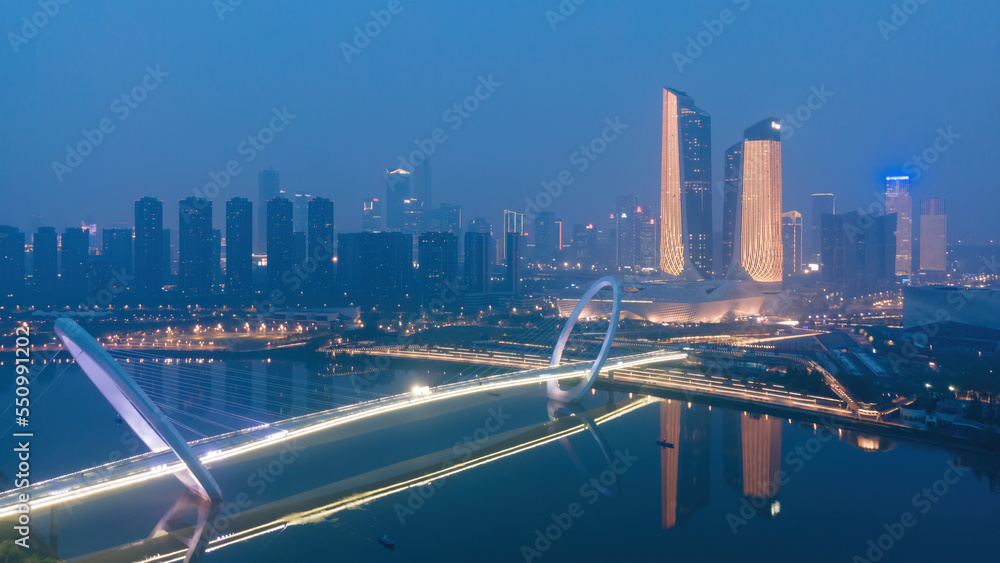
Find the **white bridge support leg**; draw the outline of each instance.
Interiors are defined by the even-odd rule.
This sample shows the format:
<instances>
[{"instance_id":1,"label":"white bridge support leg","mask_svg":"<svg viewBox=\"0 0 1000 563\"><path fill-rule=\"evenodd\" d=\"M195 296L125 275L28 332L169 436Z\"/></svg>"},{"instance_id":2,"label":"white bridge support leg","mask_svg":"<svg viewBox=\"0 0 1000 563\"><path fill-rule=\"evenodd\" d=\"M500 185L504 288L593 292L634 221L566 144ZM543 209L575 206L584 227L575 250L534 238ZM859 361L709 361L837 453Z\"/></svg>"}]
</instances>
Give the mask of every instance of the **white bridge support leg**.
<instances>
[{"instance_id":1,"label":"white bridge support leg","mask_svg":"<svg viewBox=\"0 0 1000 563\"><path fill-rule=\"evenodd\" d=\"M170 448L186 467L187 471L176 472L177 477L193 492L206 500L221 501L221 493L217 483L175 428L148 396L108 353L105 349L75 322L67 318L61 318L55 322L55 333L88 377L140 439L153 451Z\"/></svg>"},{"instance_id":2,"label":"white bridge support leg","mask_svg":"<svg viewBox=\"0 0 1000 563\"><path fill-rule=\"evenodd\" d=\"M563 389L558 380L549 381L547 385L547 392L550 399L567 403L579 401L592 387L598 376L609 354L619 321L621 309L621 290L617 279L613 276L606 276L597 280L580 299L559 335L550 363L551 367L559 366L564 348L579 317L592 298L603 288L608 287L613 290L613 307L609 320L609 327L597 358L594 362L587 377L569 389Z\"/></svg>"}]
</instances>

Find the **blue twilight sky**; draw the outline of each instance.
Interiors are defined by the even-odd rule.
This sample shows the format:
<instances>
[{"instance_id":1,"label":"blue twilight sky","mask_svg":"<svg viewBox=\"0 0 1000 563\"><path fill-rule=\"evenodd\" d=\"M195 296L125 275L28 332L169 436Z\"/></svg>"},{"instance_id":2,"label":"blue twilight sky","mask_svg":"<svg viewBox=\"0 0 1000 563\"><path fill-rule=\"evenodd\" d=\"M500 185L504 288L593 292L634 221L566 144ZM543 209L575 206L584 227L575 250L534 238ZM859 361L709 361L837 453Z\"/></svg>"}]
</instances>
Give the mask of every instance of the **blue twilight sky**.
<instances>
[{"instance_id":1,"label":"blue twilight sky","mask_svg":"<svg viewBox=\"0 0 1000 563\"><path fill-rule=\"evenodd\" d=\"M85 221L104 227L133 223L133 200L148 194L165 200L165 226L177 228L177 201L199 190L234 159L241 170L215 200L216 228L224 225L224 200L237 195L255 198L258 171L269 166L280 172L283 189L334 198L338 231L359 230L361 199L384 196L383 172L441 127L432 158L434 201L462 204L464 222L481 215L498 225L503 208L524 210L526 200L567 169L574 180L549 208L568 222L605 222L616 196L634 192L644 202L658 206L661 86L686 90L712 117L713 182L722 179L722 155L748 125L770 115L785 117L812 100L814 107L783 144L784 207L808 213L809 193L835 192L840 210L871 206L886 174L920 170L912 195L947 198L950 239L997 238L1000 191L995 166L1000 115L996 105L1000 82L1000 3L990 0L849 0L827 1L709 0L694 2L563 0L564 20L555 20L559 0L484 2L358 0L330 2L238 1L5 1L0 18L0 168L0 223L31 229L40 224L62 228ZM272 123L273 111L286 109L294 117L250 163L239 144ZM572 153L602 134L607 118L628 125L583 172ZM83 131L99 128L103 120L110 133L72 168L67 166L67 145L87 144ZM451 110L491 77L496 85L461 122ZM366 25L379 33L346 59L344 49ZM385 26L370 22L390 5L397 11ZM130 106L118 98L136 88L143 100ZM922 169L911 158L925 151L936 161ZM809 98L814 88L832 93L824 102ZM40 15L47 2L59 8L53 17ZM147 67L162 74L147 79Z\"/></svg>"}]
</instances>

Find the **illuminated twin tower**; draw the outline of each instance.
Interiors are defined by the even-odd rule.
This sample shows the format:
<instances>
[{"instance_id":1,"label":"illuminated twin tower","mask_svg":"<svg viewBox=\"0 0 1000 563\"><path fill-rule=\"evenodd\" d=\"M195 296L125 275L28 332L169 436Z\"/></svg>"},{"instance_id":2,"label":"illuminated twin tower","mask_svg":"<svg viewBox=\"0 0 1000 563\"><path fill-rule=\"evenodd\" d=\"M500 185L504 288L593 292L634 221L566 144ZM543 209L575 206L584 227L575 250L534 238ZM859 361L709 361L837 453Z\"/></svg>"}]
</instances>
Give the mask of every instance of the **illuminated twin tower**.
<instances>
[{"instance_id":1,"label":"illuminated twin tower","mask_svg":"<svg viewBox=\"0 0 1000 563\"><path fill-rule=\"evenodd\" d=\"M782 206L780 120L768 117L746 129L743 140L726 150L724 191L722 268L713 268L711 166L711 120L709 114L695 106L691 97L672 88L664 88L663 95L660 268L667 276L682 280L699 280L715 276L756 282L766 291L781 288L782 272L781 210Z\"/></svg>"}]
</instances>

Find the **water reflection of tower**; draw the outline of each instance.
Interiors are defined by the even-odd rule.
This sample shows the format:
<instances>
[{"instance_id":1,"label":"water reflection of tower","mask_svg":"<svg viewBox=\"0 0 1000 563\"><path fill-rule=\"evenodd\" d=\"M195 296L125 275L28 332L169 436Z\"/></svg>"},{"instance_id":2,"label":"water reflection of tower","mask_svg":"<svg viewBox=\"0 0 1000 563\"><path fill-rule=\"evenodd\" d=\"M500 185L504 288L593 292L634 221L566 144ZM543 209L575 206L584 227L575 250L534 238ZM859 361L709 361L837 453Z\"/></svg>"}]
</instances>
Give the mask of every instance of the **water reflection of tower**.
<instances>
[{"instance_id":1,"label":"water reflection of tower","mask_svg":"<svg viewBox=\"0 0 1000 563\"><path fill-rule=\"evenodd\" d=\"M661 455L661 487L662 529L668 529L676 526L678 459L679 452L676 448L662 448ZM679 440L681 403L669 399L660 402L660 437L670 443L676 445Z\"/></svg>"},{"instance_id":2,"label":"water reflection of tower","mask_svg":"<svg viewBox=\"0 0 1000 563\"><path fill-rule=\"evenodd\" d=\"M742 416L743 480L743 495L748 498L769 500L777 497L779 492L778 476L781 466L781 420L764 415L751 414L744 412ZM771 508L771 515L775 515L777 510L776 502Z\"/></svg>"},{"instance_id":3,"label":"water reflection of tower","mask_svg":"<svg viewBox=\"0 0 1000 563\"><path fill-rule=\"evenodd\" d=\"M739 491L743 491L743 456L741 428L741 416L740 412L724 408L722 415L723 433L723 465L724 479L727 484Z\"/></svg>"},{"instance_id":4,"label":"water reflection of tower","mask_svg":"<svg viewBox=\"0 0 1000 563\"><path fill-rule=\"evenodd\" d=\"M711 427L710 406L689 403L681 412L680 436L676 447L680 456L678 476L678 523L682 524L693 515L696 510L708 504L709 494L711 451L710 431Z\"/></svg>"},{"instance_id":5,"label":"water reflection of tower","mask_svg":"<svg viewBox=\"0 0 1000 563\"><path fill-rule=\"evenodd\" d=\"M673 400L664 400L660 408L660 436L676 448L664 448L661 453L661 475L662 529L668 529L684 522L698 509L709 503L710 455L711 446L710 435L711 422L709 407L690 403L686 406L681 402Z\"/></svg>"}]
</instances>

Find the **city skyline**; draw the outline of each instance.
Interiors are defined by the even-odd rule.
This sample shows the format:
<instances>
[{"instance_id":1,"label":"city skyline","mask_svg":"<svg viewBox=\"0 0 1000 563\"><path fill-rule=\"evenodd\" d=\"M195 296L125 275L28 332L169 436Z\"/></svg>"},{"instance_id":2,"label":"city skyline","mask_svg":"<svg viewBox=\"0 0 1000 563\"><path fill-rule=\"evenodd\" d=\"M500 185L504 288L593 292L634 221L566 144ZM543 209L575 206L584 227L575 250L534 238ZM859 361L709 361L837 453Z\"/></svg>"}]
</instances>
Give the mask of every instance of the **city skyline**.
<instances>
[{"instance_id":1,"label":"city skyline","mask_svg":"<svg viewBox=\"0 0 1000 563\"><path fill-rule=\"evenodd\" d=\"M93 188L122 196L154 195L168 203L164 213L172 217L174 203L199 191L233 159L239 167L220 196L255 197L257 172L271 168L283 171L282 187L326 197L350 210L362 200L384 196L379 171L410 159L416 139L433 150L435 201L459 201L472 184L484 186L476 200L465 205L468 216L488 216L491 209L518 208L566 168L575 178L557 203L560 215L584 223L600 221L600 216L588 216L583 201L624 182L642 200L652 200L659 181L655 160L658 125L645 115L658 104L654 88L667 84L696 94L700 105L714 114L713 178L721 178L725 142L760 115L791 116L786 153L784 209L807 209L810 193L837 192L843 209L868 208L881 177L903 173L914 176L913 198L932 197L952 186L989 185L978 164L986 161L991 115L978 115L973 108L989 107L981 97L997 88L994 72L962 73L979 84L956 90L945 79L919 85L928 101L939 100L934 113L898 101L915 88L913 59L925 70L955 77L950 60L977 60L1000 50L966 40L942 49L923 47L920 38L935 33L939 22L948 21L961 37L970 37L997 7L989 3L955 10L929 5L886 40L876 24L890 13L861 1L848 6L853 15L870 21L850 55L829 61L811 48L789 60L771 55L774 48L744 40L747 32L739 18L704 53L678 71L672 54L685 55L686 37L696 35L710 12L690 8L681 12L653 5L609 13L610 7L581 7L570 20L553 31L541 12L516 3L511 10L537 31L526 40L533 50L551 33L569 40L584 30L601 45L622 44L620 57L657 70L640 79L604 65L592 70L593 78L565 74L583 63L572 57L566 70L549 77L571 87L572 125L549 117L558 101L525 90L536 71L503 64L474 65L476 50L438 87L416 91L419 112L400 112L398 94L371 94L370 87L383 87L384 80L320 106L292 88L302 80L283 70L288 86L246 88L244 79L211 95L204 102L221 110L210 124L212 134L193 134L190 120L180 119L163 104L190 88L189 81L213 67L202 63L193 68L187 52L168 58L142 48L125 54L122 63L102 71L114 77L113 88L95 84L81 88L72 103L56 93L35 105L15 93L10 106L26 109L10 123L26 133L23 141L0 152L4 186L30 188L19 201L12 201L0 223L33 229L32 215L42 214L42 225L112 224L129 221L128 203L115 201L95 209L82 196ZM375 76L383 61L378 52L412 36L427 18L449 18L438 8L402 11L392 29L348 64L337 49L369 15L340 6L323 9L337 12L327 51L336 67L323 81L327 86L362 70ZM241 10L221 22L212 14L190 14L191 25L227 36L258 21L297 22L297 8L278 15L265 8ZM59 183L50 164L65 157L65 145L74 145L107 114L117 129ZM168 75L125 120L105 111L117 94L133 88L158 62ZM629 128L582 173L570 158L576 149L601 133L604 119L618 119ZM952 205L956 237L991 239L996 234L973 226L988 224L984 210L996 207L991 190L984 192L986 206ZM717 78L734 62L749 56L777 61L776 67L755 78L743 71L736 77L752 86L745 96L732 96ZM456 130L442 115L456 102L474 94L481 75L488 84L491 71L498 86ZM746 10L747 26L801 20L808 7L752 6ZM7 52L14 75L22 71L38 48L58 48L65 38L48 30L15 53ZM855 24L828 12L825 26L802 25L790 38L812 35L810 42L843 36L843 27ZM247 136L273 124L284 129L249 163L237 148ZM373 137L365 146L334 151L334 159L319 156L342 144L336 136L317 143L316 128L331 123L344 138ZM625 37L641 36L647 19L669 22L653 51ZM884 48L889 61L875 75L854 65L868 50ZM67 11L60 16L73 33L85 30L90 14ZM186 147L167 167L154 159L168 147ZM838 124L849 121L875 133L866 136L837 131ZM178 27L177 15L124 13L105 17L158 17ZM422 70L419 66L391 73L393 80L413 81ZM629 27L619 31L603 27L604 18L628 18ZM594 89L590 81L609 74L615 78L612 88ZM804 77L792 72L804 59L819 65ZM344 215L342 233L358 230L359 217ZM183 105L184 115L203 115L206 105ZM333 107L359 107L354 117L342 116ZM430 134L440 127L448 138L436 143ZM20 19L12 13L5 27L17 30ZM53 60L52 73L64 71L66 62ZM527 140L504 131L533 131ZM722 209L718 190L713 190L714 209ZM54 110L43 123L39 106ZM60 80L46 74L58 93ZM658 17L634 17L640 9ZM275 117L287 107L286 123ZM86 42L84 52L100 47ZM58 202L44 210L41 201ZM489 34L487 44L502 40ZM502 166L514 158L519 166Z\"/></svg>"}]
</instances>

